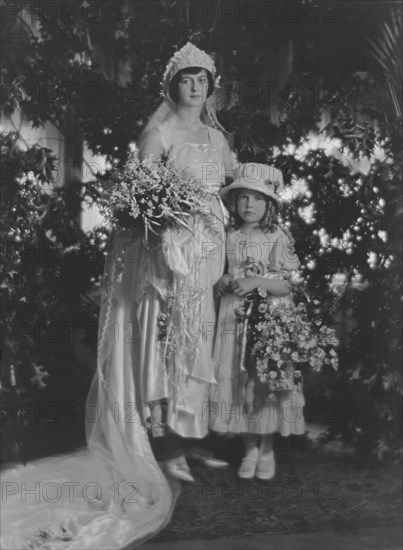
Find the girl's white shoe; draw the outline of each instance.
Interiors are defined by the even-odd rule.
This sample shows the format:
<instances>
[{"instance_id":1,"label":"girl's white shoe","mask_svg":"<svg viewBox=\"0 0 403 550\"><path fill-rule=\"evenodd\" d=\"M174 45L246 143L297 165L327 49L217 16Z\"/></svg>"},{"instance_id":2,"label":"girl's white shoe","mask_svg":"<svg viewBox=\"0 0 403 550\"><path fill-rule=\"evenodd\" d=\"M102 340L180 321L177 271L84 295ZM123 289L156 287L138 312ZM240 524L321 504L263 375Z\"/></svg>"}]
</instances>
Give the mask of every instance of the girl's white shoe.
<instances>
[{"instance_id":1,"label":"girl's white shoe","mask_svg":"<svg viewBox=\"0 0 403 550\"><path fill-rule=\"evenodd\" d=\"M273 452L260 456L257 462L256 473L256 477L261 480L268 480L272 479L275 475L276 467L274 452Z\"/></svg>"},{"instance_id":2,"label":"girl's white shoe","mask_svg":"<svg viewBox=\"0 0 403 550\"><path fill-rule=\"evenodd\" d=\"M237 472L238 476L239 477L243 479L250 479L254 477L255 475L256 468L257 462L257 457L249 456L245 456L243 459L241 464Z\"/></svg>"}]
</instances>

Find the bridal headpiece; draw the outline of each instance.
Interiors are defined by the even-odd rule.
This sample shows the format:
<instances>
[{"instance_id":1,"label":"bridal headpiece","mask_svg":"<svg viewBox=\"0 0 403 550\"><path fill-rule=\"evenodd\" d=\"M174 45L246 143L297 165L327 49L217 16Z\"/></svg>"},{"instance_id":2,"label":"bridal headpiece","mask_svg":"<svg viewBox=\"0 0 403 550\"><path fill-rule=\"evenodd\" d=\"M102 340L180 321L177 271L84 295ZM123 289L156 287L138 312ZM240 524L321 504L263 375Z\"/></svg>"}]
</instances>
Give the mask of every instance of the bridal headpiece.
<instances>
[{"instance_id":1,"label":"bridal headpiece","mask_svg":"<svg viewBox=\"0 0 403 550\"><path fill-rule=\"evenodd\" d=\"M168 63L165 70L162 83L162 89L164 96L168 95L169 84L172 79L180 70L192 67L200 67L209 71L214 79L216 71L213 59L207 54L189 42L175 53Z\"/></svg>"},{"instance_id":2,"label":"bridal headpiece","mask_svg":"<svg viewBox=\"0 0 403 550\"><path fill-rule=\"evenodd\" d=\"M174 76L181 70L191 67L200 67L209 71L217 85L216 68L213 59L206 53L189 42L175 53L169 61L164 72L162 83L162 94L164 98L162 103L151 116L143 130L139 140L139 147L141 147L144 137L150 130L170 117L175 111L175 104L169 94L169 84ZM216 99L214 93L207 98L200 116L201 120L207 125L220 130L226 137L230 144L233 142L232 137L219 122L216 115Z\"/></svg>"}]
</instances>

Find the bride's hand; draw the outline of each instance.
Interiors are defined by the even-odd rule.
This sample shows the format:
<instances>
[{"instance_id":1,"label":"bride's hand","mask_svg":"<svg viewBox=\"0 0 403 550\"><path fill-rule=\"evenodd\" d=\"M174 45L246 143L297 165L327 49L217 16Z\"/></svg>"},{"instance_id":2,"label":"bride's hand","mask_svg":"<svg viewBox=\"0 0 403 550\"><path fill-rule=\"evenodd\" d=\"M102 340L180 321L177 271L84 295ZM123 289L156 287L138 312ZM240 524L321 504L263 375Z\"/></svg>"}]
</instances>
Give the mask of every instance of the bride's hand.
<instances>
[{"instance_id":1,"label":"bride's hand","mask_svg":"<svg viewBox=\"0 0 403 550\"><path fill-rule=\"evenodd\" d=\"M228 274L224 274L220 279L217 284L217 292L218 296L220 296L230 291L231 290L230 286L232 281L232 279Z\"/></svg>"}]
</instances>

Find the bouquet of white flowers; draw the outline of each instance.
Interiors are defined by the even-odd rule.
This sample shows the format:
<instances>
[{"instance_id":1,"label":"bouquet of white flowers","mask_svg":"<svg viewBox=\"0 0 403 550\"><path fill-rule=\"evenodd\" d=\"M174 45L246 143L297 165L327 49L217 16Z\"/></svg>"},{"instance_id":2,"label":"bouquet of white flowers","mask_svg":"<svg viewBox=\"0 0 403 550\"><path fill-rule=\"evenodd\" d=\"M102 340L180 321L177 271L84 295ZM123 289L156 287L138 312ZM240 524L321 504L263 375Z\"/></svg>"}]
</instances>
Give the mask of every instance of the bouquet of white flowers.
<instances>
[{"instance_id":1,"label":"bouquet of white flowers","mask_svg":"<svg viewBox=\"0 0 403 550\"><path fill-rule=\"evenodd\" d=\"M209 217L209 212L207 206L211 197L202 182L198 180L186 169L180 167L171 160L170 155L165 156L158 161L147 159L140 160L137 155L133 154L122 168L111 171L104 177L98 178L98 202L101 212L112 224L126 228L137 227L144 230L147 237L149 230L157 234L169 227L184 227L191 230L193 216L198 215Z\"/></svg>"},{"instance_id":2,"label":"bouquet of white flowers","mask_svg":"<svg viewBox=\"0 0 403 550\"><path fill-rule=\"evenodd\" d=\"M293 390L302 377L301 371L295 369L295 363L306 363L316 372L320 371L325 364L337 370L338 364L338 357L334 348L339 343L334 330L324 325L319 314L319 302L315 300L296 303L271 303L272 299L264 289L259 289L248 296L243 305L235 310L236 317L240 323L247 344L249 361L253 366L260 381L268 384L270 391Z\"/></svg>"}]
</instances>

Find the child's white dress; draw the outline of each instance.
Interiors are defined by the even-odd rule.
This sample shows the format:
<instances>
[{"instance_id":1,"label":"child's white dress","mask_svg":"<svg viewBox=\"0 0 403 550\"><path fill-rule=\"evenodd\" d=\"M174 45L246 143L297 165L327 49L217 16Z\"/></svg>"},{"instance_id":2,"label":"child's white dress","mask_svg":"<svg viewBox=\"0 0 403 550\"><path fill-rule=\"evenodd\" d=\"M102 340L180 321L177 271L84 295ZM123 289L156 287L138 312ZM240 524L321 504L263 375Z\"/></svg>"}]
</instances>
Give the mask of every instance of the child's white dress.
<instances>
[{"instance_id":1,"label":"child's white dress","mask_svg":"<svg viewBox=\"0 0 403 550\"><path fill-rule=\"evenodd\" d=\"M303 414L304 398L301 388L291 391L271 392L266 384L260 382L256 375L241 371L240 366L241 356L240 327L233 310L243 304L244 298L228 293L221 298L214 354L217 384L211 386L209 407L208 411L210 428L217 432L268 434L278 432L284 436L305 433L305 427ZM262 274L281 270L292 271L299 267L299 259L293 251L292 244L284 231L279 228L272 233L265 233L259 228L249 236L243 235L239 229L228 231L226 252L228 264L228 274L234 279L246 277L246 267L252 262L259 267ZM271 297L272 303L291 302L293 298L289 295L284 297Z\"/></svg>"}]
</instances>

